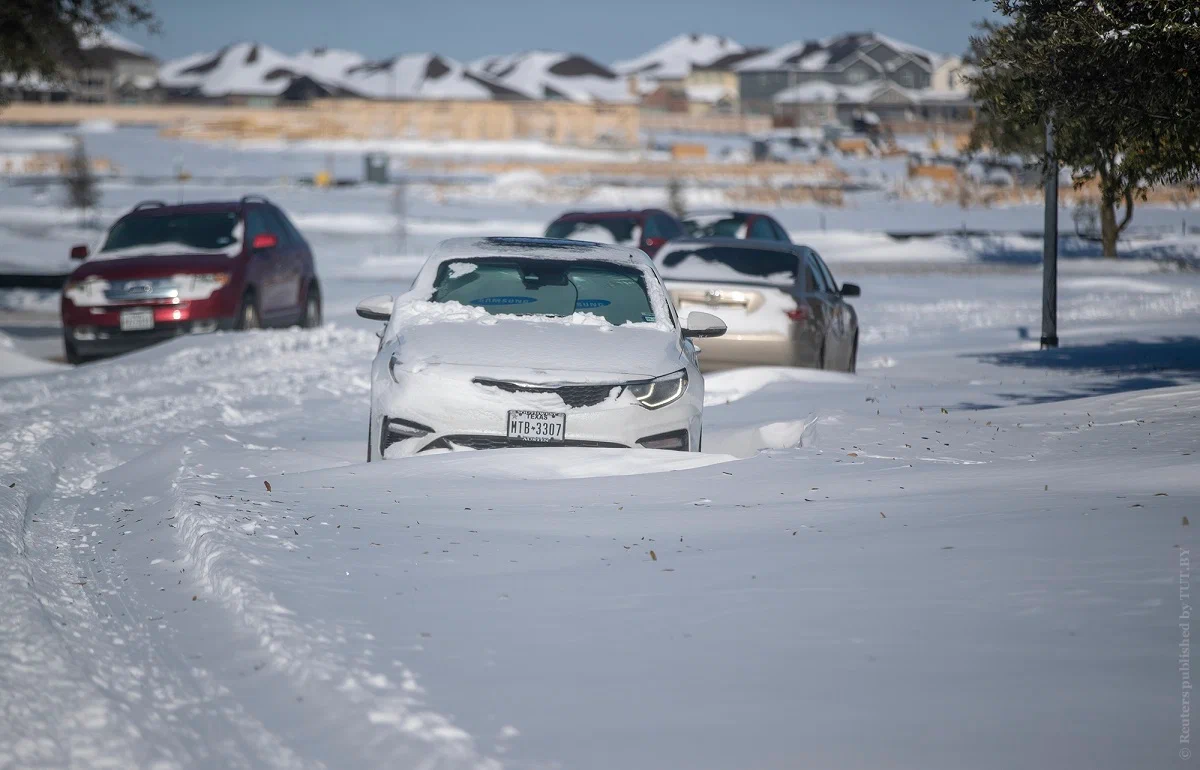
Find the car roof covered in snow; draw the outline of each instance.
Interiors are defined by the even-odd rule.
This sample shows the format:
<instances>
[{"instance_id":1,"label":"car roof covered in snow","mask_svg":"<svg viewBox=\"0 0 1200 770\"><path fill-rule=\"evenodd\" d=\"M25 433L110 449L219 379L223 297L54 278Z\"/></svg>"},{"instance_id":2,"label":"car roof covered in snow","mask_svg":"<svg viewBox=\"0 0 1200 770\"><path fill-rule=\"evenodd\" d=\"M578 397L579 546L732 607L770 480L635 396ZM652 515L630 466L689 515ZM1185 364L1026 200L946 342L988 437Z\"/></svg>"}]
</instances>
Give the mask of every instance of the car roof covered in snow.
<instances>
[{"instance_id":1,"label":"car roof covered in snow","mask_svg":"<svg viewBox=\"0 0 1200 770\"><path fill-rule=\"evenodd\" d=\"M571 261L584 260L598 260L637 266L650 265L650 259L640 249L574 240L533 237L487 237L479 238L464 237L445 240L436 245L425 266L436 265L452 260L488 257L520 257Z\"/></svg>"}]
</instances>

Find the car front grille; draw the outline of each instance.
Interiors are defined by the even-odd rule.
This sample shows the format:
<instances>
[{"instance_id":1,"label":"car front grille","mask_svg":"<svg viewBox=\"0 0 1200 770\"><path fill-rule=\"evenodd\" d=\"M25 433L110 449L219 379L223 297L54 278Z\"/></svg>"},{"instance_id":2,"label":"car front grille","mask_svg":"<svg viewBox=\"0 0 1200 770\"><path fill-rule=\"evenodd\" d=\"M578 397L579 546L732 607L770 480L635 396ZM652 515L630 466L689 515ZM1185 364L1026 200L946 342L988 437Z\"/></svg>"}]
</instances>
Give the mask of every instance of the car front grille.
<instances>
[{"instance_id":1,"label":"car front grille","mask_svg":"<svg viewBox=\"0 0 1200 770\"><path fill-rule=\"evenodd\" d=\"M477 378L473 381L480 386L493 387L511 393L552 393L559 396L566 405L572 407L580 407L593 406L607 400L615 389L624 387L619 383L597 384L563 385L554 386L520 383L482 378Z\"/></svg>"},{"instance_id":2,"label":"car front grille","mask_svg":"<svg viewBox=\"0 0 1200 770\"><path fill-rule=\"evenodd\" d=\"M436 449L451 449L455 447L461 447L479 450L491 449L531 447L535 448L558 447L612 448L629 448L625 445L609 442L582 440L567 440L560 442L540 442L515 439L504 436L486 435L468 435L464 434L443 436L423 447L421 451Z\"/></svg>"}]
</instances>

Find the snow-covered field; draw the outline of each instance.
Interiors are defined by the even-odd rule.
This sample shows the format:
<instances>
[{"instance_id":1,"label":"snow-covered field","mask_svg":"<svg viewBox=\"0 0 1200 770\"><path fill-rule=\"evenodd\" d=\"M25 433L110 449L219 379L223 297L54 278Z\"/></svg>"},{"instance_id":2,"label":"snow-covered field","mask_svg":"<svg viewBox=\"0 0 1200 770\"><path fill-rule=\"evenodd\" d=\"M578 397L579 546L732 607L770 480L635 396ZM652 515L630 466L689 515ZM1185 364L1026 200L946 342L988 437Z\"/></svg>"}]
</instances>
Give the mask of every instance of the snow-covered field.
<instances>
[{"instance_id":1,"label":"snow-covered field","mask_svg":"<svg viewBox=\"0 0 1200 770\"><path fill-rule=\"evenodd\" d=\"M456 233L534 234L564 205L413 198L407 247L399 253L384 192L271 189L313 241L326 287L326 328L191 338L76 370L52 363L53 301L20 295L1 308L0 420L0 767L849 768L1192 767L1181 714L1190 702L1189 574L1200 491L1200 275L1152 260L1065 260L1059 294L1062 349L1038 352L1040 271L1017 260L857 260L822 244L837 275L863 285L859 375L780 369L737 370L707 377L705 454L610 450L464 452L365 464L365 434L374 326L353 316L356 299L408 285L430 243ZM0 189L2 224L64 251L82 233L22 190ZM175 192L113 185L104 190L106 208ZM815 209L773 211L798 231ZM1008 210L1017 228L1037 228L1035 214ZM875 231L846 212L844 230Z\"/></svg>"}]
</instances>

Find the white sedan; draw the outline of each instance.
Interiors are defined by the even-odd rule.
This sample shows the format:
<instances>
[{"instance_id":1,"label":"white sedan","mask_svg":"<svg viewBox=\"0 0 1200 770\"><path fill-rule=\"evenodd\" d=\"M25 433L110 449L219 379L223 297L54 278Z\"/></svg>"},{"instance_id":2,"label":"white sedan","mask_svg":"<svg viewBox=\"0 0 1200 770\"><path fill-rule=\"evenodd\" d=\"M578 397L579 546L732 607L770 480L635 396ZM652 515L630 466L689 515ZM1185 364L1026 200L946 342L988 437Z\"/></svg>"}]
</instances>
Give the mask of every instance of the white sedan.
<instances>
[{"instance_id":1,"label":"white sedan","mask_svg":"<svg viewBox=\"0 0 1200 770\"><path fill-rule=\"evenodd\" d=\"M373 364L368 460L444 450L542 446L625 447L696 451L701 447L704 386L692 338L721 336L726 325L713 315L694 311L682 325L648 256L636 249L557 239L499 237L442 241L427 260L409 292L394 300L388 295L366 298L356 309L361 317L388 322Z\"/></svg>"}]
</instances>

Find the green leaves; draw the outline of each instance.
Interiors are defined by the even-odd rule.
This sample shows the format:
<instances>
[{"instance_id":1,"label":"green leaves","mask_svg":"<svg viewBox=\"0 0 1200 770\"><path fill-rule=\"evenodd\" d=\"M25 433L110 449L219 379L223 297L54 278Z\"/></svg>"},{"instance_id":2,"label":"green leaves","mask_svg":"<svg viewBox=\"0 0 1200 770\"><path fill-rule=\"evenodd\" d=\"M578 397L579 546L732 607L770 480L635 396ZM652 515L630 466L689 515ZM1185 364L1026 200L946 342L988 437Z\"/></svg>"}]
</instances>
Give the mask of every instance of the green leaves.
<instances>
[{"instance_id":1,"label":"green leaves","mask_svg":"<svg viewBox=\"0 0 1200 770\"><path fill-rule=\"evenodd\" d=\"M1043 120L1053 110L1057 157L1072 169L1077 185L1098 177L1103 205L1109 209L1147 185L1194 182L1200 178L1200 89L1193 88L1189 73L1200 70L1200 23L1190 0L1154 0L1136 3L1089 0L994 0L994 8L1011 20L1007 25L988 24L981 27L982 35L972 40L972 50L981 72L972 80L982 117L972 145L1039 157L1042 152Z\"/></svg>"}]
</instances>

